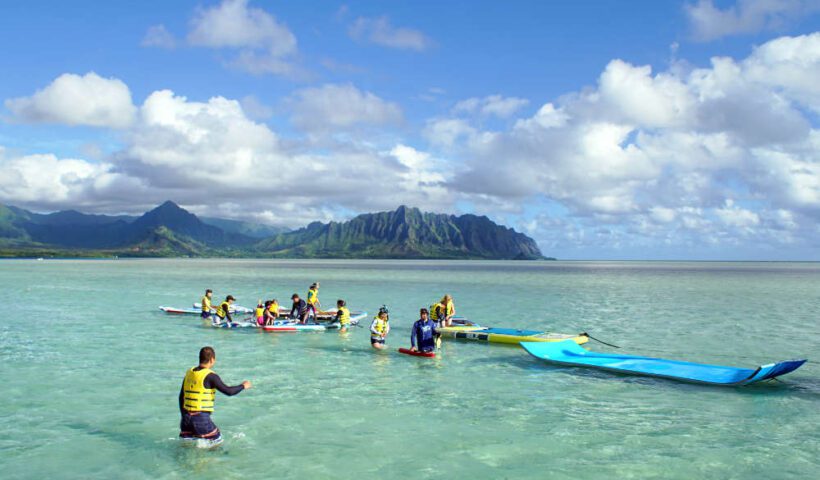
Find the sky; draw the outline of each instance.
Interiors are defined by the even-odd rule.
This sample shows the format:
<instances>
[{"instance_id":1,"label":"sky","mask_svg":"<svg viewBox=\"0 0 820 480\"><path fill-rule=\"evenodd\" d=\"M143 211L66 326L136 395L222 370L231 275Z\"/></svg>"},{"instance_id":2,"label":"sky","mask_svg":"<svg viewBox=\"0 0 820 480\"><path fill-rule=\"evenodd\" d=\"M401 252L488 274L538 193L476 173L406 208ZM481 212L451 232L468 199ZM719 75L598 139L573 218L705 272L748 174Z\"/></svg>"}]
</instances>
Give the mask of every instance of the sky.
<instances>
[{"instance_id":1,"label":"sky","mask_svg":"<svg viewBox=\"0 0 820 480\"><path fill-rule=\"evenodd\" d=\"M409 205L433 212L484 215L535 238L545 255L569 259L820 260L820 0L654 1L372 1L368 2L227 0L112 2L26 0L0 4L0 202L42 212L70 209L93 213L141 213L169 199L198 214L293 227Z\"/></svg>"}]
</instances>

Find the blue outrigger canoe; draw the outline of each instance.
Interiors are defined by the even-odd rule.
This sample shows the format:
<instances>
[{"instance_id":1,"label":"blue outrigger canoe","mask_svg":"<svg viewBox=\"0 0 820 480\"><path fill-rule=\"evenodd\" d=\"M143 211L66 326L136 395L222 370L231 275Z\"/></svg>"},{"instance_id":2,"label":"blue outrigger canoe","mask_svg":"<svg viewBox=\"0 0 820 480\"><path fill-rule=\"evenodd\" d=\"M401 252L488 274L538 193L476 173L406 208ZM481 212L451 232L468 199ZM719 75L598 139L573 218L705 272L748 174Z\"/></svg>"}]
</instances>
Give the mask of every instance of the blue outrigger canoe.
<instances>
[{"instance_id":1,"label":"blue outrigger canoe","mask_svg":"<svg viewBox=\"0 0 820 480\"><path fill-rule=\"evenodd\" d=\"M727 386L740 386L774 378L794 371L805 363L806 359L786 361L765 365L752 369L703 364L647 357L593 352L587 351L572 341L562 341L557 343L521 342L521 346L529 353L537 358L553 364L569 366L595 368L625 374L658 377L693 383Z\"/></svg>"}]
</instances>

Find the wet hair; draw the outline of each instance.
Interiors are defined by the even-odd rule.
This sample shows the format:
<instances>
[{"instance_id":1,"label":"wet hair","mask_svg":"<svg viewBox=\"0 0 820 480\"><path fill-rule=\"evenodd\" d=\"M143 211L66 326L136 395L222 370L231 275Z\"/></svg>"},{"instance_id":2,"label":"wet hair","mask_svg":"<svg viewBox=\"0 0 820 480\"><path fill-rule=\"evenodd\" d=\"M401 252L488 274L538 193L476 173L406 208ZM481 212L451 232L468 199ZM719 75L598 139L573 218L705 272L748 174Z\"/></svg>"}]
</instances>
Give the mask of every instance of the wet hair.
<instances>
[{"instance_id":1,"label":"wet hair","mask_svg":"<svg viewBox=\"0 0 820 480\"><path fill-rule=\"evenodd\" d=\"M273 302L269 300L264 303L265 308L266 307L269 307L272 303Z\"/></svg>"},{"instance_id":2,"label":"wet hair","mask_svg":"<svg viewBox=\"0 0 820 480\"><path fill-rule=\"evenodd\" d=\"M228 295L226 298L226 301L231 301L236 299L232 296L232 295Z\"/></svg>"},{"instance_id":3,"label":"wet hair","mask_svg":"<svg viewBox=\"0 0 820 480\"><path fill-rule=\"evenodd\" d=\"M199 363L204 364L208 363L215 358L215 352L213 348L209 346L205 346L200 350L199 355Z\"/></svg>"},{"instance_id":4,"label":"wet hair","mask_svg":"<svg viewBox=\"0 0 820 480\"><path fill-rule=\"evenodd\" d=\"M205 293L206 295L210 293L213 293L213 290L211 289L206 289Z\"/></svg>"},{"instance_id":5,"label":"wet hair","mask_svg":"<svg viewBox=\"0 0 820 480\"><path fill-rule=\"evenodd\" d=\"M299 295L296 293L294 293L291 297L291 299L294 299L299 298Z\"/></svg>"},{"instance_id":6,"label":"wet hair","mask_svg":"<svg viewBox=\"0 0 820 480\"><path fill-rule=\"evenodd\" d=\"M421 308L420 310L420 314L428 314L429 316L429 312L427 308Z\"/></svg>"},{"instance_id":7,"label":"wet hair","mask_svg":"<svg viewBox=\"0 0 820 480\"><path fill-rule=\"evenodd\" d=\"M319 284L318 283L315 283L311 284L310 288L318 288Z\"/></svg>"},{"instance_id":8,"label":"wet hair","mask_svg":"<svg viewBox=\"0 0 820 480\"><path fill-rule=\"evenodd\" d=\"M338 300L337 301L337 306L341 307L346 306L346 302L344 300L340 299Z\"/></svg>"}]
</instances>

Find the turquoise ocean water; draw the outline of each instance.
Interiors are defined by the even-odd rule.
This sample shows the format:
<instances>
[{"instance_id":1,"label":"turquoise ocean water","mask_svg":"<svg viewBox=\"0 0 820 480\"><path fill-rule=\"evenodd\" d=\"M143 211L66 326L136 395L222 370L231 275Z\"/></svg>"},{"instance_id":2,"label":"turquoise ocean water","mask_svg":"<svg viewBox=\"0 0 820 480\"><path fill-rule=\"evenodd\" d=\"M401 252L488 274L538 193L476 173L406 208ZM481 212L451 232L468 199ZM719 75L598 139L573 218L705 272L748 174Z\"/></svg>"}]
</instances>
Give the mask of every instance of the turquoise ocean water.
<instances>
[{"instance_id":1,"label":"turquoise ocean water","mask_svg":"<svg viewBox=\"0 0 820 480\"><path fill-rule=\"evenodd\" d=\"M819 478L820 467L820 263L796 263L318 261L217 260L16 260L0 262L0 291L4 313L0 326L0 478L399 478ZM420 359L397 354L394 349L409 344L409 328L418 311L445 293L453 294L458 312L482 324L575 333L585 331L622 347L621 352L748 367L779 360L808 357L813 362L776 382L740 388L709 387L544 365L516 347L446 341L439 359ZM343 297L352 308L375 312L383 302L391 309L390 353L372 351L367 332L278 334L206 328L197 318L164 315L158 305L190 307L208 286L219 295L234 294L244 306L275 295L283 304L294 291L303 294L312 281L321 281L320 299L326 307ZM184 370L196 364L198 349L206 344L216 347L216 370L229 385L251 379L255 388L230 398L219 395L214 419L227 441L214 452L179 445L177 396ZM590 342L592 350L613 350Z\"/></svg>"}]
</instances>

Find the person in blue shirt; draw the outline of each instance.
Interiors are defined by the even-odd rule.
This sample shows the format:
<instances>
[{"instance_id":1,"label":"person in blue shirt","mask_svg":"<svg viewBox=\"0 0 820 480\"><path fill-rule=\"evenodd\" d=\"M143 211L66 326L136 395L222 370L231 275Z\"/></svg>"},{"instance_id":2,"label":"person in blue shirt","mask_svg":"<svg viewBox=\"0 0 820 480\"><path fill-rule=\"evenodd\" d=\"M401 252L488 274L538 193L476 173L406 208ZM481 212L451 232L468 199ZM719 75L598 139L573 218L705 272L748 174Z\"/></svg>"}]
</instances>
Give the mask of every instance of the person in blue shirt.
<instances>
[{"instance_id":1,"label":"person in blue shirt","mask_svg":"<svg viewBox=\"0 0 820 480\"><path fill-rule=\"evenodd\" d=\"M420 319L416 321L413 325L411 333L411 351L415 352L418 351L426 353L434 351L436 347L436 337L437 333L436 322L430 319L428 310L425 308L420 309Z\"/></svg>"}]
</instances>

